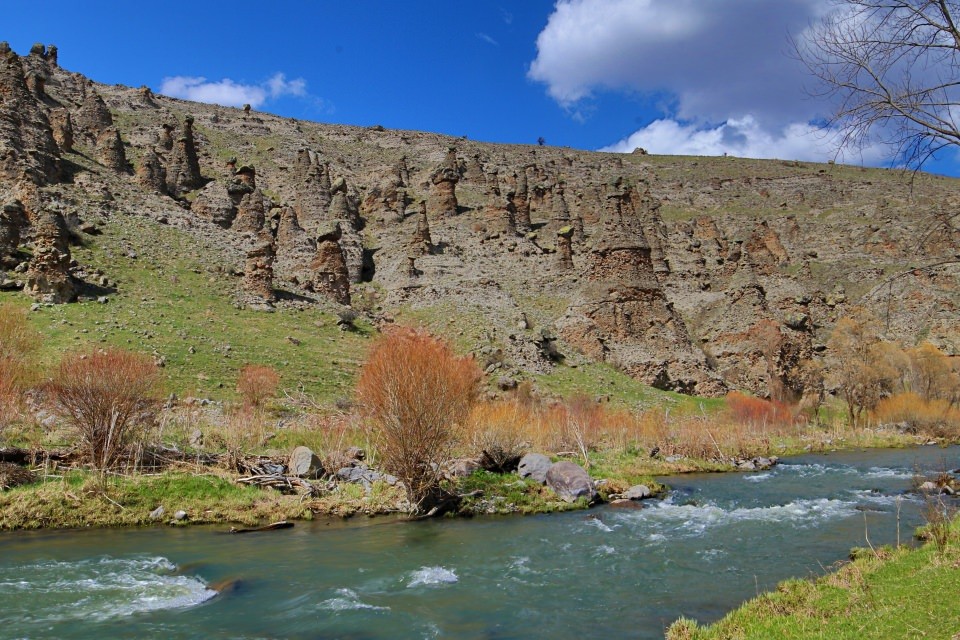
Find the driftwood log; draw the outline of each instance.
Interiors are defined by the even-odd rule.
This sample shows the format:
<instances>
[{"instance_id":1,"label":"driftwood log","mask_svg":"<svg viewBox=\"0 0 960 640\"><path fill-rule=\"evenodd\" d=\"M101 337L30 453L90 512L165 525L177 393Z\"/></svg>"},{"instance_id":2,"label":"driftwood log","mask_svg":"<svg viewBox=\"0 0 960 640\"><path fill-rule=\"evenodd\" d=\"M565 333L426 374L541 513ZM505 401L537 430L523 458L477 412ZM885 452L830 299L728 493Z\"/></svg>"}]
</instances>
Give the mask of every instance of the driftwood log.
<instances>
[{"instance_id":1,"label":"driftwood log","mask_svg":"<svg viewBox=\"0 0 960 640\"><path fill-rule=\"evenodd\" d=\"M287 521L281 521L259 527L247 528L239 528L231 527L228 533L238 534L247 533L268 531L293 528L295 523Z\"/></svg>"}]
</instances>

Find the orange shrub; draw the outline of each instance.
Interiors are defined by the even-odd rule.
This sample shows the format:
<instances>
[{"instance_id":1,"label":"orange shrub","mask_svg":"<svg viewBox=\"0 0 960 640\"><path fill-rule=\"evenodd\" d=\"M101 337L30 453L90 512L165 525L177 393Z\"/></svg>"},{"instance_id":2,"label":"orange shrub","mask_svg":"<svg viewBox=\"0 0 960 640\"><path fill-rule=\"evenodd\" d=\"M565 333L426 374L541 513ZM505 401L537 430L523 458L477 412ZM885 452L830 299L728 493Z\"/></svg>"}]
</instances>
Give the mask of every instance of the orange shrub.
<instances>
[{"instance_id":1,"label":"orange shrub","mask_svg":"<svg viewBox=\"0 0 960 640\"><path fill-rule=\"evenodd\" d=\"M241 368L238 376L237 389L243 400L245 407L260 407L266 400L275 396L279 383L280 377L276 370L269 366L248 364Z\"/></svg>"},{"instance_id":2,"label":"orange shrub","mask_svg":"<svg viewBox=\"0 0 960 640\"><path fill-rule=\"evenodd\" d=\"M926 399L917 393L907 392L892 395L881 400L871 414L875 421L882 424L905 424L909 430L923 432L934 437L955 437L960 431L960 408L945 400L937 399Z\"/></svg>"},{"instance_id":3,"label":"orange shrub","mask_svg":"<svg viewBox=\"0 0 960 640\"><path fill-rule=\"evenodd\" d=\"M34 380L35 376L31 374L31 356L38 345L40 340L39 334L28 325L26 310L4 303L0 308L0 430L16 419L22 409L22 395Z\"/></svg>"},{"instance_id":4,"label":"orange shrub","mask_svg":"<svg viewBox=\"0 0 960 640\"><path fill-rule=\"evenodd\" d=\"M399 328L386 333L374 344L357 382L357 397L361 410L375 428L374 435L383 467L403 482L412 510L416 512L428 511L443 497L440 491L441 464L448 459L459 430L476 398L481 372L472 357L458 357L447 343L424 332Z\"/></svg>"},{"instance_id":5,"label":"orange shrub","mask_svg":"<svg viewBox=\"0 0 960 640\"><path fill-rule=\"evenodd\" d=\"M110 349L68 355L64 357L47 389L56 407L76 429L91 464L100 471L107 471L120 459L127 447L145 435L144 414L152 409L156 399L154 393L158 380L158 372L152 360L147 356L119 349Z\"/></svg>"},{"instance_id":6,"label":"orange shrub","mask_svg":"<svg viewBox=\"0 0 960 640\"><path fill-rule=\"evenodd\" d=\"M795 419L792 411L786 403L773 400L766 400L746 395L736 391L728 394L726 398L728 413L733 421L754 425L761 424L775 426L784 426L792 424Z\"/></svg>"}]
</instances>

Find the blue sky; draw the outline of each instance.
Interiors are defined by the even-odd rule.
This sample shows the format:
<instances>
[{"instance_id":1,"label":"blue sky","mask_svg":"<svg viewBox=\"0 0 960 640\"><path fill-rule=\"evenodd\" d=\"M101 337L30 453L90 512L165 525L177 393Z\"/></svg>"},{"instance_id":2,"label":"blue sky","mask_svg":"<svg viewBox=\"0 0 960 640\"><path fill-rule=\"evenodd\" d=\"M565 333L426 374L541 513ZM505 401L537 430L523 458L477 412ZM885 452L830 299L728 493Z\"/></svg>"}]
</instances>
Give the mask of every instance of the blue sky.
<instances>
[{"instance_id":1,"label":"blue sky","mask_svg":"<svg viewBox=\"0 0 960 640\"><path fill-rule=\"evenodd\" d=\"M0 35L24 55L34 41L58 45L61 66L101 82L143 86L180 97L231 104L252 103L259 110L325 122L432 131L490 142L533 143L541 136L551 145L628 151L639 145L655 153L721 154L826 161L834 152L810 124L823 116L827 109L803 91L810 78L789 54L788 35L797 36L824 10L827 0L619 0L417 1L333 0L198 2L4 1L5 28ZM840 161L881 165L887 160L885 149L869 148L862 153L839 157ZM927 168L951 175L960 175L952 154Z\"/></svg>"}]
</instances>

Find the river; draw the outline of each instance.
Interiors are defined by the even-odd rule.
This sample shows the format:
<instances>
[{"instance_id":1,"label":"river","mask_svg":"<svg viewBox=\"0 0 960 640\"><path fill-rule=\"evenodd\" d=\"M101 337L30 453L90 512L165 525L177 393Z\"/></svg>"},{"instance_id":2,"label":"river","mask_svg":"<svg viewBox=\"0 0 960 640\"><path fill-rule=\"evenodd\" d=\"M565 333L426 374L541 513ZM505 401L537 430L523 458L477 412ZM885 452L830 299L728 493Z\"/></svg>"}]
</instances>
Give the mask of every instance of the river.
<instances>
[{"instance_id":1,"label":"river","mask_svg":"<svg viewBox=\"0 0 960 640\"><path fill-rule=\"evenodd\" d=\"M819 575L868 538L875 545L896 541L898 504L902 540L908 542L921 519L922 500L907 492L917 472L929 474L960 467L960 446L796 456L765 472L675 476L662 480L673 488L667 500L646 502L640 509L607 505L587 511L538 516L449 519L413 523L384 518L298 523L294 529L234 536L210 527L11 533L0 534L0 637L11 638L557 638L607 637L662 638L665 627L682 614L708 622L787 577ZM208 585L232 578L239 581L231 591L216 596Z\"/></svg>"}]
</instances>

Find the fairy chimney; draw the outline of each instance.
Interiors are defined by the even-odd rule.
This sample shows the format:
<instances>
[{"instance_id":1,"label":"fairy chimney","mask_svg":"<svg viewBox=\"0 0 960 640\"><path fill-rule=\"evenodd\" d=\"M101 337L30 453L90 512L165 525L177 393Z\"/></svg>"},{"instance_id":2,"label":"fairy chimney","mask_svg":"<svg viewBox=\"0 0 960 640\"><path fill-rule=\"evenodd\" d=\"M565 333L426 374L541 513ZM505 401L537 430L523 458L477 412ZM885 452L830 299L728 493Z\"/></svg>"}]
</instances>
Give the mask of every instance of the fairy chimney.
<instances>
[{"instance_id":1,"label":"fairy chimney","mask_svg":"<svg viewBox=\"0 0 960 640\"><path fill-rule=\"evenodd\" d=\"M341 235L341 228L339 223L334 223L322 229L316 240L316 254L311 266L314 273L313 290L330 298L339 304L350 305L350 279L345 259L339 243Z\"/></svg>"},{"instance_id":2,"label":"fairy chimney","mask_svg":"<svg viewBox=\"0 0 960 640\"><path fill-rule=\"evenodd\" d=\"M273 237L267 230L262 230L258 233L255 245L247 253L244 274L242 285L244 291L259 302L268 304L273 303L276 299L273 283L273 266L276 254L276 250Z\"/></svg>"},{"instance_id":3,"label":"fairy chimney","mask_svg":"<svg viewBox=\"0 0 960 640\"><path fill-rule=\"evenodd\" d=\"M166 190L166 171L160 159L152 149L148 149L141 155L136 171L136 179L138 183L154 192L164 194Z\"/></svg>"},{"instance_id":4,"label":"fairy chimney","mask_svg":"<svg viewBox=\"0 0 960 640\"><path fill-rule=\"evenodd\" d=\"M69 272L71 258L68 242L68 232L64 219L59 212L42 211L33 218L34 252L26 273L25 291L37 301L58 304L66 303L75 299L77 293L74 281Z\"/></svg>"},{"instance_id":5,"label":"fairy chimney","mask_svg":"<svg viewBox=\"0 0 960 640\"><path fill-rule=\"evenodd\" d=\"M531 228L530 207L528 196L528 186L526 174L526 169L522 168L515 176L516 185L513 200L515 211L515 222L518 231L522 233L529 232Z\"/></svg>"},{"instance_id":6,"label":"fairy chimney","mask_svg":"<svg viewBox=\"0 0 960 640\"><path fill-rule=\"evenodd\" d=\"M113 119L111 113L100 94L92 87L88 85L84 99L73 121L74 129L88 144L95 145L101 135L109 128L113 126Z\"/></svg>"},{"instance_id":7,"label":"fairy chimney","mask_svg":"<svg viewBox=\"0 0 960 640\"><path fill-rule=\"evenodd\" d=\"M117 129L110 127L102 132L97 140L96 146L97 160L104 166L116 173L128 173L129 169L122 140Z\"/></svg>"},{"instance_id":8,"label":"fairy chimney","mask_svg":"<svg viewBox=\"0 0 960 640\"><path fill-rule=\"evenodd\" d=\"M428 213L433 218L447 217L456 215L458 211L458 203L456 195L456 185L459 180L458 173L447 167L442 167L435 172L431 178L432 188L428 200Z\"/></svg>"},{"instance_id":9,"label":"fairy chimney","mask_svg":"<svg viewBox=\"0 0 960 640\"><path fill-rule=\"evenodd\" d=\"M409 248L411 255L419 256L430 253L433 249L432 239L430 233L429 222L427 214L426 201L421 200L419 211L417 215L417 224L415 232L410 242Z\"/></svg>"},{"instance_id":10,"label":"fairy chimney","mask_svg":"<svg viewBox=\"0 0 960 640\"><path fill-rule=\"evenodd\" d=\"M556 250L557 264L559 269L563 271L572 271L574 266L573 260L572 241L574 230L572 226L561 227L557 232Z\"/></svg>"},{"instance_id":11,"label":"fairy chimney","mask_svg":"<svg viewBox=\"0 0 960 640\"><path fill-rule=\"evenodd\" d=\"M203 186L204 180L201 174L195 143L193 129L194 118L189 115L184 118L180 135L176 137L171 150L167 167L167 193L178 199L188 192Z\"/></svg>"}]
</instances>

